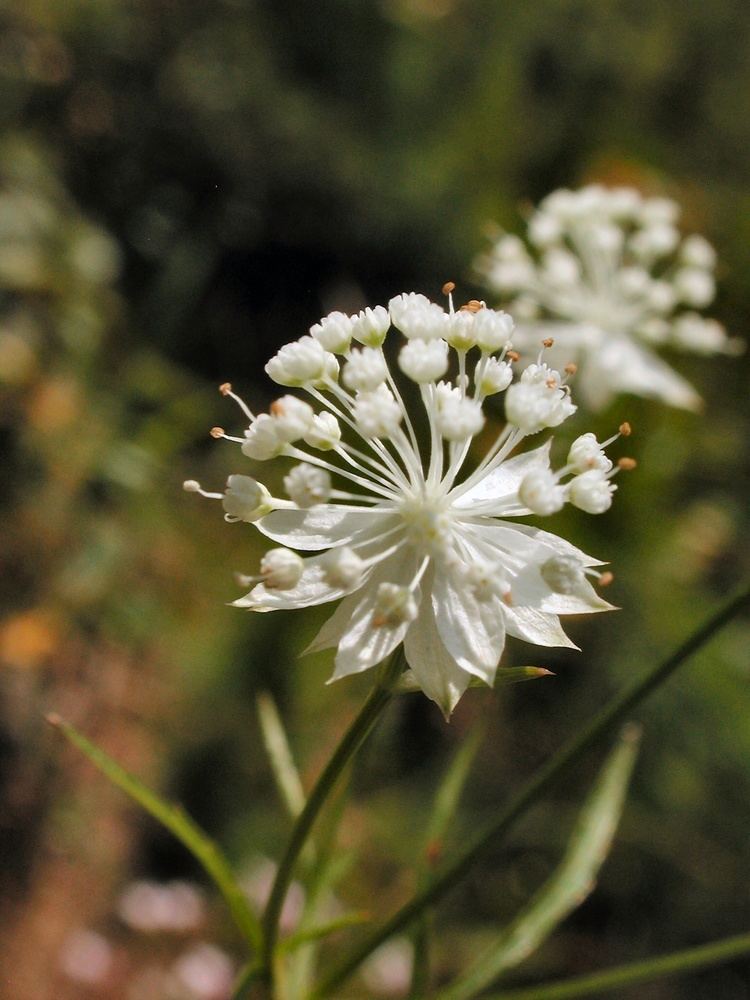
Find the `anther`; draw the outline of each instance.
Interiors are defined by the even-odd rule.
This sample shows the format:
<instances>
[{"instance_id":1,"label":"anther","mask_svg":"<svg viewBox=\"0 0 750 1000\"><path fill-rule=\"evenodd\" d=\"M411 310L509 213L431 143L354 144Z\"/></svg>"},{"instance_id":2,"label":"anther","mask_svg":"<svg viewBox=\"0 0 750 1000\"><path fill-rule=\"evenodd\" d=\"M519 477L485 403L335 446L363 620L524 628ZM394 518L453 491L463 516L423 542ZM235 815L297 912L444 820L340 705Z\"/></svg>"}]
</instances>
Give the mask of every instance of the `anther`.
<instances>
[{"instance_id":1,"label":"anther","mask_svg":"<svg viewBox=\"0 0 750 1000\"><path fill-rule=\"evenodd\" d=\"M201 488L199 483L194 480L186 480L183 484L183 490L187 492L200 492Z\"/></svg>"},{"instance_id":2,"label":"anther","mask_svg":"<svg viewBox=\"0 0 750 1000\"><path fill-rule=\"evenodd\" d=\"M619 432L622 436L627 437L631 435L632 431L631 425L627 422L623 422L618 428Z\"/></svg>"},{"instance_id":3,"label":"anther","mask_svg":"<svg viewBox=\"0 0 750 1000\"><path fill-rule=\"evenodd\" d=\"M225 382L219 386L219 392L224 396L231 394L232 390L232 386L230 382Z\"/></svg>"},{"instance_id":4,"label":"anther","mask_svg":"<svg viewBox=\"0 0 750 1000\"><path fill-rule=\"evenodd\" d=\"M485 308L485 304L479 300L473 299L461 306L461 311L468 311L473 313L477 313L483 308Z\"/></svg>"},{"instance_id":5,"label":"anther","mask_svg":"<svg viewBox=\"0 0 750 1000\"><path fill-rule=\"evenodd\" d=\"M598 582L599 586L603 587L607 587L613 582L614 578L614 574L609 571L605 571L599 575Z\"/></svg>"},{"instance_id":6,"label":"anther","mask_svg":"<svg viewBox=\"0 0 750 1000\"><path fill-rule=\"evenodd\" d=\"M617 464L618 468L624 471L630 471L634 469L637 465L637 461L630 457L622 457L618 459Z\"/></svg>"},{"instance_id":7,"label":"anther","mask_svg":"<svg viewBox=\"0 0 750 1000\"><path fill-rule=\"evenodd\" d=\"M542 340L542 346L545 348L550 348L555 344L554 338L549 337Z\"/></svg>"},{"instance_id":8,"label":"anther","mask_svg":"<svg viewBox=\"0 0 750 1000\"><path fill-rule=\"evenodd\" d=\"M456 286L455 282L451 281L446 281L442 287L442 294L449 295L455 290Z\"/></svg>"},{"instance_id":9,"label":"anther","mask_svg":"<svg viewBox=\"0 0 750 1000\"><path fill-rule=\"evenodd\" d=\"M545 384L548 388L552 389L557 388L557 383L556 378L550 377L546 379Z\"/></svg>"},{"instance_id":10,"label":"anther","mask_svg":"<svg viewBox=\"0 0 750 1000\"><path fill-rule=\"evenodd\" d=\"M225 430L220 427L216 426L211 428L210 432L210 436L215 439L222 439L225 435Z\"/></svg>"},{"instance_id":11,"label":"anther","mask_svg":"<svg viewBox=\"0 0 750 1000\"><path fill-rule=\"evenodd\" d=\"M577 364L571 362L566 364L564 368L565 373L572 376L576 374L578 369Z\"/></svg>"},{"instance_id":12,"label":"anther","mask_svg":"<svg viewBox=\"0 0 750 1000\"><path fill-rule=\"evenodd\" d=\"M513 350L508 350L506 353L506 357L512 362L516 362L520 360L520 355L517 351Z\"/></svg>"}]
</instances>

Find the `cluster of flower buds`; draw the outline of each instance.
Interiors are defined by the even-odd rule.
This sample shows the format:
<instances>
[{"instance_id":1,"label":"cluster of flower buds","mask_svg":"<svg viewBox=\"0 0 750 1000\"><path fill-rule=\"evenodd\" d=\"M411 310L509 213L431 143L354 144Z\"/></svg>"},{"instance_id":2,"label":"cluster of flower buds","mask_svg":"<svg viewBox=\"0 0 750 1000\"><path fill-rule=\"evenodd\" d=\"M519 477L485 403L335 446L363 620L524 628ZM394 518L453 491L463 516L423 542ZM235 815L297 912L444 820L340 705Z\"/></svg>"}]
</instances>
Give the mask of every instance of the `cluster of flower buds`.
<instances>
[{"instance_id":1,"label":"cluster of flower buds","mask_svg":"<svg viewBox=\"0 0 750 1000\"><path fill-rule=\"evenodd\" d=\"M698 313L714 300L716 252L701 235L682 237L677 227L678 204L663 197L644 197L634 189L592 185L576 191L558 190L546 197L528 219L527 242L514 235L501 234L475 265L488 289L501 298L519 324L515 345L523 352L534 349L542 324L582 367L589 361L596 372L591 379L583 378L579 388L588 404L597 406L618 390L659 396L675 405L696 406L699 398L676 376L670 380L652 353L642 359L625 348L615 350L617 338L628 338L647 347L666 345L701 353L735 353L743 347L738 338L729 338L719 323ZM649 363L658 374L646 370Z\"/></svg>"}]
</instances>

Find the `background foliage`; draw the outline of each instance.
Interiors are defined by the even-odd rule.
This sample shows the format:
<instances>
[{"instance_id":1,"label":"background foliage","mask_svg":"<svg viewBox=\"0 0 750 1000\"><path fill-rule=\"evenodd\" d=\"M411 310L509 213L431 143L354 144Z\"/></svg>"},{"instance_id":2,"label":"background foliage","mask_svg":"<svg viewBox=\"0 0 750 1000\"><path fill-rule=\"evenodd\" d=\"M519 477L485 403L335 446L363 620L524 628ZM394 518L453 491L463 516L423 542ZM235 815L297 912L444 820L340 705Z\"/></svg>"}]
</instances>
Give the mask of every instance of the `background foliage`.
<instances>
[{"instance_id":1,"label":"background foliage","mask_svg":"<svg viewBox=\"0 0 750 1000\"><path fill-rule=\"evenodd\" d=\"M728 0L476 2L469 0L274 0L67 0L7 0L0 8L0 432L4 452L0 651L0 835L4 839L0 947L7 956L3 1000L103 996L136 1000L134 969L166 962L183 942L134 936L113 915L114 899L130 877L196 876L188 858L44 728L43 711L65 714L128 766L175 796L243 863L274 853L288 823L272 792L255 719L254 694L269 688L279 701L308 780L368 688L368 677L326 688L328 657L296 658L316 626L315 615L251 616L230 609L233 570L252 571L260 551L253 532L179 492L187 474L216 487L237 466L236 454L206 440L206 428L235 419L212 386L228 377L258 409L271 398L262 365L273 351L333 308L358 309L410 288L435 296L448 277L472 295L470 263L491 220L518 230L523 206L554 188L594 179L672 195L684 205L684 224L714 241L722 263L716 316L745 337L750 309L750 60L750 7ZM511 646L507 662L546 665L556 678L492 693L470 691L448 727L427 699L404 696L364 755L344 827L346 843L363 861L344 889L352 906L377 898L388 911L406 896L436 777L476 717L489 726L454 838L506 795L619 685L686 634L748 572L748 356L738 359L674 359L707 399L704 415L686 415L624 398L594 421L579 415L567 436L592 428L605 435L627 417L637 430L629 445L640 462L604 518L556 515L560 532L614 564L616 613L571 625L584 654ZM729 629L644 710L645 740L624 825L597 892L511 983L585 970L747 929L750 807L747 623ZM592 761L440 910L438 973L447 975L541 883L597 761ZM637 990L641 1000L746 997L747 965L738 964ZM96 928L112 942L114 959L103 984L84 986L64 973L66 941L80 927ZM217 907L203 933L232 951L235 944Z\"/></svg>"}]
</instances>

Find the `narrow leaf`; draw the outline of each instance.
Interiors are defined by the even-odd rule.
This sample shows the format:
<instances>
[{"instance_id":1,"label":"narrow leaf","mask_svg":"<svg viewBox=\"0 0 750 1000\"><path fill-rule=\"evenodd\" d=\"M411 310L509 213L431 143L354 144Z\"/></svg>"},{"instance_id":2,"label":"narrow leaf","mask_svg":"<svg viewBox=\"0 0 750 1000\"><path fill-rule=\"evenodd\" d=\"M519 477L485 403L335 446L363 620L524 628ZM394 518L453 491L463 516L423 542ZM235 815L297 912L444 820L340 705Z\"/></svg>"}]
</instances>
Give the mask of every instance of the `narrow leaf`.
<instances>
[{"instance_id":1,"label":"narrow leaf","mask_svg":"<svg viewBox=\"0 0 750 1000\"><path fill-rule=\"evenodd\" d=\"M369 922L371 918L370 914L363 911L352 911L328 922L293 933L281 941L279 947L280 951L287 952L293 951L301 945L320 940L340 930Z\"/></svg>"},{"instance_id":2,"label":"narrow leaf","mask_svg":"<svg viewBox=\"0 0 750 1000\"><path fill-rule=\"evenodd\" d=\"M249 1000L250 996L250 988L260 975L261 967L257 961L252 961L242 968L236 980L232 991L230 1000Z\"/></svg>"},{"instance_id":3,"label":"narrow leaf","mask_svg":"<svg viewBox=\"0 0 750 1000\"><path fill-rule=\"evenodd\" d=\"M679 976L691 971L747 957L750 953L750 934L746 933L692 948L670 953L615 967L562 980L495 994L486 1000L571 1000L592 996L599 999L604 992L668 977Z\"/></svg>"},{"instance_id":4,"label":"narrow leaf","mask_svg":"<svg viewBox=\"0 0 750 1000\"><path fill-rule=\"evenodd\" d=\"M305 806L305 796L299 774L293 760L286 734L274 700L268 692L262 692L257 696L256 705L264 743L279 792L284 803L292 818L296 818Z\"/></svg>"},{"instance_id":5,"label":"narrow leaf","mask_svg":"<svg viewBox=\"0 0 750 1000\"><path fill-rule=\"evenodd\" d=\"M179 806L168 802L160 797L84 736L72 725L53 714L47 717L47 721L56 728L92 762L104 775L172 833L202 866L226 901L236 925L249 944L257 951L261 946L262 932L258 918L253 912L245 895L237 884L229 863L218 847Z\"/></svg>"},{"instance_id":6,"label":"narrow leaf","mask_svg":"<svg viewBox=\"0 0 750 1000\"><path fill-rule=\"evenodd\" d=\"M582 903L593 889L598 872L608 854L624 803L628 782L636 756L639 731L635 726L628 726L606 762L578 817L561 864L500 936L499 940L478 959L470 970L450 987L439 994L439 1000L467 1000L483 990L504 971L517 965L537 949L562 920Z\"/></svg>"},{"instance_id":7,"label":"narrow leaf","mask_svg":"<svg viewBox=\"0 0 750 1000\"><path fill-rule=\"evenodd\" d=\"M434 805L428 826L425 850L425 854L430 864L434 863L435 852L441 853L448 827L454 819L458 809L459 801L472 765L486 732L486 723L479 723L474 728L458 750L445 775L436 795Z\"/></svg>"}]
</instances>

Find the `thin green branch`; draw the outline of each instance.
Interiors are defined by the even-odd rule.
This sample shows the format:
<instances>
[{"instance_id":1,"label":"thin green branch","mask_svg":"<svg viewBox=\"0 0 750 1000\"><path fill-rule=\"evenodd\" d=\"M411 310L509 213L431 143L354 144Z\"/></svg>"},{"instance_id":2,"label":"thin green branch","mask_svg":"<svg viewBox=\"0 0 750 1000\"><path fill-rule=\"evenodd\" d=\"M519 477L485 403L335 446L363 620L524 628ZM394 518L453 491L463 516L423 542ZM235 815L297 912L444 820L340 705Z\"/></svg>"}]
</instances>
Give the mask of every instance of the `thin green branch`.
<instances>
[{"instance_id":1,"label":"thin green branch","mask_svg":"<svg viewBox=\"0 0 750 1000\"><path fill-rule=\"evenodd\" d=\"M288 845L279 866L263 919L264 937L263 967L266 978L272 974L273 958L277 940L279 920L284 900L293 876L295 865L311 830L321 810L346 767L364 741L392 696L393 682L403 669L403 654L400 646L382 670L380 677L358 714L350 725L325 768L319 777L294 825Z\"/></svg>"},{"instance_id":2,"label":"thin green branch","mask_svg":"<svg viewBox=\"0 0 750 1000\"><path fill-rule=\"evenodd\" d=\"M364 959L391 936L409 925L428 908L444 897L470 870L476 861L496 843L528 809L533 804L605 734L620 723L658 687L715 635L725 625L750 603L750 586L729 601L699 628L672 654L612 698L590 723L574 736L536 773L499 817L485 827L466 851L445 867L425 889L419 892L378 929L365 939L324 978L313 995L315 999L326 997L352 974Z\"/></svg>"},{"instance_id":3,"label":"thin green branch","mask_svg":"<svg viewBox=\"0 0 750 1000\"><path fill-rule=\"evenodd\" d=\"M750 934L743 934L708 944L612 968L601 972L588 974L556 982L497 993L487 997L487 1000L570 1000L581 997L599 996L602 992L650 981L729 961L750 954Z\"/></svg>"}]
</instances>

